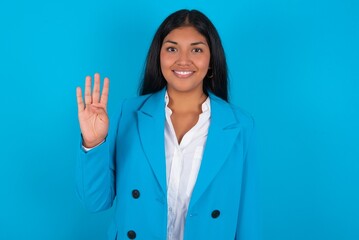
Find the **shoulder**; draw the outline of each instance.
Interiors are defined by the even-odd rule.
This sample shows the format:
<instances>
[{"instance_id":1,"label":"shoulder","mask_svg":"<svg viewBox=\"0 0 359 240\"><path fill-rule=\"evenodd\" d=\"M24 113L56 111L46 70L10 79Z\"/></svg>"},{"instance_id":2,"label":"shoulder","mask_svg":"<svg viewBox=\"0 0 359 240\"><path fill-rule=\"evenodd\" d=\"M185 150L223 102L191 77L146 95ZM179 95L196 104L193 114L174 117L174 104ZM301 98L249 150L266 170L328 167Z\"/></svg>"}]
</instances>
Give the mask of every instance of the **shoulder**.
<instances>
[{"instance_id":1,"label":"shoulder","mask_svg":"<svg viewBox=\"0 0 359 240\"><path fill-rule=\"evenodd\" d=\"M241 125L247 128L253 128L254 126L254 119L252 115L248 112L242 108L240 107L229 103L229 104L232 109L232 110L238 121Z\"/></svg>"},{"instance_id":2,"label":"shoulder","mask_svg":"<svg viewBox=\"0 0 359 240\"><path fill-rule=\"evenodd\" d=\"M115 112L121 112L122 114L125 113L135 112L141 109L156 108L162 104L158 104L162 101L164 104L164 95L165 91L164 90L160 90L160 91L153 93L148 94L139 96L126 98L120 101L116 104Z\"/></svg>"},{"instance_id":3,"label":"shoulder","mask_svg":"<svg viewBox=\"0 0 359 240\"><path fill-rule=\"evenodd\" d=\"M133 110L139 109L146 101L152 94L147 94L147 95L131 97L121 99L116 102L114 108L115 112L120 112L132 109Z\"/></svg>"},{"instance_id":4,"label":"shoulder","mask_svg":"<svg viewBox=\"0 0 359 240\"><path fill-rule=\"evenodd\" d=\"M211 95L210 98L213 103L218 106L221 111L225 111L228 114L232 115L236 120L236 122L240 124L242 128L249 129L255 128L254 127L254 119L252 115L248 112L239 106L236 105L225 101L217 96Z\"/></svg>"},{"instance_id":5,"label":"shoulder","mask_svg":"<svg viewBox=\"0 0 359 240\"><path fill-rule=\"evenodd\" d=\"M123 108L127 109L128 110L132 109L134 110L138 110L153 94L148 94L146 95L138 96L124 99L123 102Z\"/></svg>"}]
</instances>

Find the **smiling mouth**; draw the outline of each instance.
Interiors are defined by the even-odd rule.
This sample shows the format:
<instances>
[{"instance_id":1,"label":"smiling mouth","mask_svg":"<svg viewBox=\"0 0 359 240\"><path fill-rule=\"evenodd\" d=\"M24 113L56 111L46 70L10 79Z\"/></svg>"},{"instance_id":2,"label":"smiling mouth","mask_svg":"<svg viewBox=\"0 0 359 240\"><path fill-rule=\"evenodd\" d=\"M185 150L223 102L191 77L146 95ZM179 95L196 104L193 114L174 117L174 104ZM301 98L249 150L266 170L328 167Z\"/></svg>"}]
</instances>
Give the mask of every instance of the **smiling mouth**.
<instances>
[{"instance_id":1,"label":"smiling mouth","mask_svg":"<svg viewBox=\"0 0 359 240\"><path fill-rule=\"evenodd\" d=\"M175 70L173 71L176 76L180 78L186 78L192 76L194 73L194 71L177 71Z\"/></svg>"}]
</instances>

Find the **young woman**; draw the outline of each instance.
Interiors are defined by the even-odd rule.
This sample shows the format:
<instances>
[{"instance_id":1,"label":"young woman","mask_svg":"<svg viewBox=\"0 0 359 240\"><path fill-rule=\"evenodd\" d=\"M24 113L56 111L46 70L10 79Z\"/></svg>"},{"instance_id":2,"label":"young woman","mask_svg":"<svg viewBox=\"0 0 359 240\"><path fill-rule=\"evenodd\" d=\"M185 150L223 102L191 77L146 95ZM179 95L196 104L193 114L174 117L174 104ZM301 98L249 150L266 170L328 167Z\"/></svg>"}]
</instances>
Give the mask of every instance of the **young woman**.
<instances>
[{"instance_id":1,"label":"young woman","mask_svg":"<svg viewBox=\"0 0 359 240\"><path fill-rule=\"evenodd\" d=\"M110 81L106 78L100 95L100 75L95 73L93 90L91 92L91 77L86 77L84 103L80 87L77 90L78 114L82 136L82 144L79 154L77 169L77 189L81 199L89 210L98 211L109 209L116 201L116 211L109 233L109 239L182 240L217 240L221 239L254 240L259 239L257 171L255 152L254 122L251 117L240 109L228 103L226 59L218 33L208 18L199 11L180 10L167 17L156 32L148 53L144 78L141 85L139 97L125 100L119 106L110 126L106 109Z\"/></svg>"}]
</instances>

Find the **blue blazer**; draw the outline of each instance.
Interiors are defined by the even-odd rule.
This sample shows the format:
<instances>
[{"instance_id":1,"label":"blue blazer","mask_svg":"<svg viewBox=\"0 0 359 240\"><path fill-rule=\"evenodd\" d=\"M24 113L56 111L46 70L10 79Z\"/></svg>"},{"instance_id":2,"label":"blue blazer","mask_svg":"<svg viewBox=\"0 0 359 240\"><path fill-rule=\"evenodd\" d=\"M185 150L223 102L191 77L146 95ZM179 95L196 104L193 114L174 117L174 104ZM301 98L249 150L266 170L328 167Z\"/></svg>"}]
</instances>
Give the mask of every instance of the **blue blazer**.
<instances>
[{"instance_id":1,"label":"blue blazer","mask_svg":"<svg viewBox=\"0 0 359 240\"><path fill-rule=\"evenodd\" d=\"M165 116L165 88L159 92L123 101L111 121L109 134L104 143L88 152L79 149L79 157L77 162L76 175L77 190L80 198L88 209L95 212L108 209L116 202L115 215L109 230L109 240L120 239L165 240L167 229L167 195L164 136ZM191 198L185 224L184 240L255 240L259 239L258 202L258 168L255 156L255 139L253 119L239 108L233 106L210 93L211 107L211 115L209 131L201 165L196 183Z\"/></svg>"}]
</instances>

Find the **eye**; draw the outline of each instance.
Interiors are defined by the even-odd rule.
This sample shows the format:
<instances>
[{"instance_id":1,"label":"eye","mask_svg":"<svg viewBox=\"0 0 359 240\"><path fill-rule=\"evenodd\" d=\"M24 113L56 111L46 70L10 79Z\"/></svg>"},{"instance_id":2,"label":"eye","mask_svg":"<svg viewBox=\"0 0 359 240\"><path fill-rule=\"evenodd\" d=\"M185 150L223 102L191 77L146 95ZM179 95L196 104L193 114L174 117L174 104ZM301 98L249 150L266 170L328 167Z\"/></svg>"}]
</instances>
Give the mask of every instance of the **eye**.
<instances>
[{"instance_id":1,"label":"eye","mask_svg":"<svg viewBox=\"0 0 359 240\"><path fill-rule=\"evenodd\" d=\"M204 51L200 48L195 48L191 50L193 51L191 52L197 53L201 53Z\"/></svg>"},{"instance_id":2,"label":"eye","mask_svg":"<svg viewBox=\"0 0 359 240\"><path fill-rule=\"evenodd\" d=\"M176 52L177 50L177 49L173 47L169 47L165 49L168 51L166 52Z\"/></svg>"}]
</instances>

